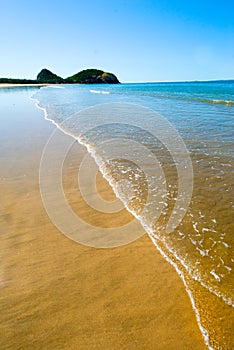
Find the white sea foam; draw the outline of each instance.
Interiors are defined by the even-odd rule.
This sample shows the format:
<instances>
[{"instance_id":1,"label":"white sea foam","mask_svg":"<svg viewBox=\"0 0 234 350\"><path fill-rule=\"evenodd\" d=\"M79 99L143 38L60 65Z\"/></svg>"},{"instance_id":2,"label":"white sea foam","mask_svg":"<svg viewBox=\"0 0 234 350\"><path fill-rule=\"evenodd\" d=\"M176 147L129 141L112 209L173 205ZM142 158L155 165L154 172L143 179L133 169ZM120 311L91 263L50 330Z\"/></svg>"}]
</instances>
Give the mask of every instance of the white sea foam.
<instances>
[{"instance_id":1,"label":"white sea foam","mask_svg":"<svg viewBox=\"0 0 234 350\"><path fill-rule=\"evenodd\" d=\"M110 94L110 92L109 91L101 90L88 90L92 93L99 94Z\"/></svg>"},{"instance_id":2,"label":"white sea foam","mask_svg":"<svg viewBox=\"0 0 234 350\"><path fill-rule=\"evenodd\" d=\"M207 330L202 326L200 314L195 302L195 300L191 291L189 288L184 275L180 269L179 268L177 264L172 261L160 247L157 243L153 233L149 234L149 235L153 243L164 258L174 267L178 274L181 278L185 286L185 288L189 296L192 306L193 309L195 313L198 324L199 327L204 339L205 343L207 346L209 350L214 350L210 343L209 334Z\"/></svg>"},{"instance_id":3,"label":"white sea foam","mask_svg":"<svg viewBox=\"0 0 234 350\"><path fill-rule=\"evenodd\" d=\"M50 85L47 87L51 88L58 89L63 89L66 87L59 85Z\"/></svg>"},{"instance_id":4,"label":"white sea foam","mask_svg":"<svg viewBox=\"0 0 234 350\"><path fill-rule=\"evenodd\" d=\"M211 273L210 274L219 282L220 282L220 278L218 274L214 272L216 271L213 270L209 272Z\"/></svg>"},{"instance_id":5,"label":"white sea foam","mask_svg":"<svg viewBox=\"0 0 234 350\"><path fill-rule=\"evenodd\" d=\"M98 90L90 90L91 94L92 93L100 94L102 92Z\"/></svg>"}]
</instances>

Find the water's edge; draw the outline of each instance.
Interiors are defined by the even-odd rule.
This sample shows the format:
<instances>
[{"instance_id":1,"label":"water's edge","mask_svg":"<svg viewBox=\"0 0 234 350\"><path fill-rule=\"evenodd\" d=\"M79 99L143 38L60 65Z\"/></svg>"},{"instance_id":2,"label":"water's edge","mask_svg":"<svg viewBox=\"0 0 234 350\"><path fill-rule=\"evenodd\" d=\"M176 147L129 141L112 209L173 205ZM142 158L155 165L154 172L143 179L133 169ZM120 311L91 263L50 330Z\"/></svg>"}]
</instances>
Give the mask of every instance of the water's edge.
<instances>
[{"instance_id":1,"label":"water's edge","mask_svg":"<svg viewBox=\"0 0 234 350\"><path fill-rule=\"evenodd\" d=\"M121 199L119 195L113 185L113 184L108 177L104 172L101 165L98 161L93 152L90 146L81 141L81 140L65 130L57 123L52 119L49 118L46 108L41 107L39 101L32 96L31 99L35 101L37 108L43 110L45 120L49 121L57 127L61 131L72 138L77 141L82 145L85 146L88 152L92 157L97 165L103 177L106 179L113 190L116 196L123 204L127 211L131 213L141 224L152 241L154 245L166 261L170 263L174 268L178 274L182 281L185 287L185 289L189 297L191 304L193 310L194 310L197 322L205 343L209 350L214 350L210 343L210 337L208 332L202 325L201 320L200 313L196 305L196 303L192 293L187 284L184 274L178 266L165 252L160 246L160 242L158 242L154 234L149 229L149 227L147 227L140 221L138 216L131 210L127 206Z\"/></svg>"}]
</instances>

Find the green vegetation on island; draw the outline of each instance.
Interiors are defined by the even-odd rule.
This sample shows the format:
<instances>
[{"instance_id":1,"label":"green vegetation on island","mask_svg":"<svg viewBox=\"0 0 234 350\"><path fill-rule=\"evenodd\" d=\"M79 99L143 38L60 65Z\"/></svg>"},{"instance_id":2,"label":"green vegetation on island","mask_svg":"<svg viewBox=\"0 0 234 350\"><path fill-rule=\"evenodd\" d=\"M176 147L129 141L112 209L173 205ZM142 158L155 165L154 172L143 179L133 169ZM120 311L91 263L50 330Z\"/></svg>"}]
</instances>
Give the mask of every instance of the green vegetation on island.
<instances>
[{"instance_id":1,"label":"green vegetation on island","mask_svg":"<svg viewBox=\"0 0 234 350\"><path fill-rule=\"evenodd\" d=\"M53 73L47 69L42 69L38 75L37 76L37 81L40 83L53 83L57 84L60 83L64 83L64 79Z\"/></svg>"},{"instance_id":2,"label":"green vegetation on island","mask_svg":"<svg viewBox=\"0 0 234 350\"><path fill-rule=\"evenodd\" d=\"M119 84L120 82L114 74L100 70L96 69L89 69L83 70L65 79L53 73L47 69L42 69L37 76L37 79L33 80L29 79L2 78L0 78L0 83L11 84L69 84L78 83L83 84Z\"/></svg>"},{"instance_id":3,"label":"green vegetation on island","mask_svg":"<svg viewBox=\"0 0 234 350\"><path fill-rule=\"evenodd\" d=\"M40 83L36 80L25 79L9 78L0 78L0 84L38 84Z\"/></svg>"},{"instance_id":4,"label":"green vegetation on island","mask_svg":"<svg viewBox=\"0 0 234 350\"><path fill-rule=\"evenodd\" d=\"M118 84L119 82L117 78L114 74L95 69L86 69L72 76L67 78L66 80L71 83L91 84L103 84L101 83L110 84Z\"/></svg>"}]
</instances>

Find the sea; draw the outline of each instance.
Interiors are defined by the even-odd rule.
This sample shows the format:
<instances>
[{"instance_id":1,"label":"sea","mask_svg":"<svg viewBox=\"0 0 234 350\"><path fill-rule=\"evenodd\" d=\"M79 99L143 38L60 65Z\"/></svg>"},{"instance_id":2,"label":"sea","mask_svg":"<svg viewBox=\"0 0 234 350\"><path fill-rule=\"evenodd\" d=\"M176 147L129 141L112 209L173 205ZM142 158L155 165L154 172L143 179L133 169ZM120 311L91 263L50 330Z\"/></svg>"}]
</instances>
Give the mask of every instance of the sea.
<instances>
[{"instance_id":1,"label":"sea","mask_svg":"<svg viewBox=\"0 0 234 350\"><path fill-rule=\"evenodd\" d=\"M118 198L142 226L142 231L147 232L156 248L173 265L183 281L188 293L206 344L209 349L227 349L231 347L225 343L226 332L221 329L225 327L225 322L220 321L218 330L211 318L216 319L216 309L207 311L208 305L202 301L203 293L196 293L197 285L219 303L218 308L232 309L234 304L234 256L233 252L234 242L234 193L233 189L234 153L234 81L210 81L204 82L150 83L135 83L112 85L60 85L43 87L33 95L38 107L45 111L45 118L54 123L59 129L87 147L88 151L97 164L100 171L110 184ZM126 237L121 244L127 244L131 241ZM108 241L108 245L103 244L107 249L112 244ZM208 313L211 320L207 321Z\"/></svg>"}]
</instances>

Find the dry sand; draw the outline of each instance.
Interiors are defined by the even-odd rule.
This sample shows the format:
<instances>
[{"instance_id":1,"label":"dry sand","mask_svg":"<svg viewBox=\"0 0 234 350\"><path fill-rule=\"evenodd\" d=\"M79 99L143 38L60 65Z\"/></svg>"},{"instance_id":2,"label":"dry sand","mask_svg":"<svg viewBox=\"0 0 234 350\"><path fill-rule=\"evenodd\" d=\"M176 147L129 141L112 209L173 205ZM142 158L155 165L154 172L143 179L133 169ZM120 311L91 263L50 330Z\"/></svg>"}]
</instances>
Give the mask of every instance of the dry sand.
<instances>
[{"instance_id":1,"label":"dry sand","mask_svg":"<svg viewBox=\"0 0 234 350\"><path fill-rule=\"evenodd\" d=\"M112 249L97 249L80 245L72 241L59 232L49 219L43 207L39 191L38 170L43 147L48 136L54 127L48 122L43 120L43 113L38 111L35 118L40 114L41 120L22 129L16 145L11 133L6 137L8 141L4 148L5 156L1 158L1 166L3 173L1 180L1 196L3 204L1 219L1 259L0 276L1 280L0 297L1 309L0 318L1 328L0 335L1 349L88 349L122 350L143 349L188 349L201 350L206 348L201 334L188 296L181 280L171 265L166 262L155 248L147 235L129 245ZM65 164L63 181L68 200L79 213L91 217L76 188L78 163L85 151L83 147L77 145L75 151L71 153ZM114 197L112 190L102 177L97 176L98 188L102 196L109 200ZM130 214L125 212L115 218L115 224L130 219ZM106 223L106 217L99 218L101 224ZM94 213L92 220L96 220Z\"/></svg>"},{"instance_id":2,"label":"dry sand","mask_svg":"<svg viewBox=\"0 0 234 350\"><path fill-rule=\"evenodd\" d=\"M34 86L37 87L50 85L45 83L43 84L44 83L38 84L16 84L4 83L0 83L0 88L13 87L31 87L29 86L34 87Z\"/></svg>"}]
</instances>

